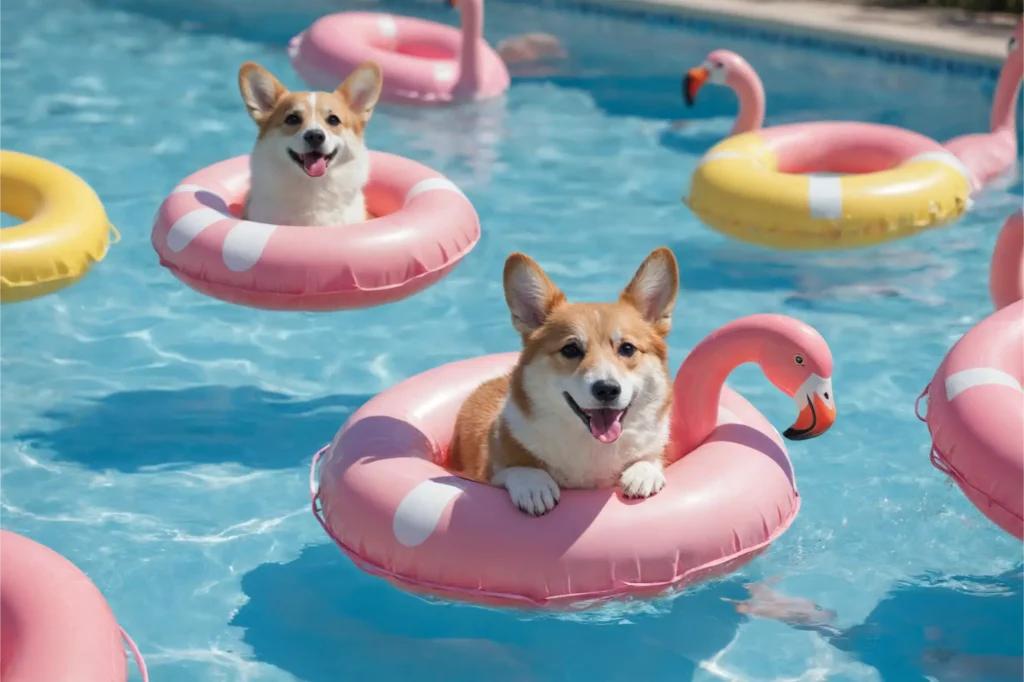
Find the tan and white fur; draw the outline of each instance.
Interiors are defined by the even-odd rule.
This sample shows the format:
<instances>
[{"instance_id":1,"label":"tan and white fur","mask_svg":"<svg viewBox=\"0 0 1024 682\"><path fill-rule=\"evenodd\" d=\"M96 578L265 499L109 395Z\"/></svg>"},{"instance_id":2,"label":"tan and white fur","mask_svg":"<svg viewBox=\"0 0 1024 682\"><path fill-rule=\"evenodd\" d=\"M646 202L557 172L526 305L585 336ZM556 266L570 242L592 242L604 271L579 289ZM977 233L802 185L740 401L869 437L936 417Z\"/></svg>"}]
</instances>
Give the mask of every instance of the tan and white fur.
<instances>
[{"instance_id":1,"label":"tan and white fur","mask_svg":"<svg viewBox=\"0 0 1024 682\"><path fill-rule=\"evenodd\" d=\"M244 217L249 220L271 224L323 226L351 224L369 219L363 190L369 177L369 153L364 140L364 132L381 92L382 78L380 67L374 62L362 63L334 92L291 92L261 65L249 62L240 67L238 78L241 95L249 114L259 127L259 134L250 158L251 184L244 208Z\"/></svg>"},{"instance_id":2,"label":"tan and white fur","mask_svg":"<svg viewBox=\"0 0 1024 682\"><path fill-rule=\"evenodd\" d=\"M671 328L671 317L679 285L677 262L669 248L659 248L650 254L614 303L571 303L531 258L517 252L508 257L504 271L504 291L514 327L522 335L523 351L511 374L484 383L465 401L457 417L449 466L467 477L505 487L515 505L530 515L544 515L558 504L561 488L598 488L619 485L625 497L647 498L664 487L663 458L669 441L672 391L665 339Z\"/></svg>"}]
</instances>

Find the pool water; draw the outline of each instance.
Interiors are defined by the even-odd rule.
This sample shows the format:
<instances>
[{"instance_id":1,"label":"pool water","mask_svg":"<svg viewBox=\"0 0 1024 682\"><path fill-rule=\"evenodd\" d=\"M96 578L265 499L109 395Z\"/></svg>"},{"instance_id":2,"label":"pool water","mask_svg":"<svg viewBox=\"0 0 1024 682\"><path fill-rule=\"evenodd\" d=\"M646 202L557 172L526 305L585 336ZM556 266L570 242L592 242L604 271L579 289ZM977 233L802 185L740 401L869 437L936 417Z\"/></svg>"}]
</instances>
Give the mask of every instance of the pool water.
<instances>
[{"instance_id":1,"label":"pool water","mask_svg":"<svg viewBox=\"0 0 1024 682\"><path fill-rule=\"evenodd\" d=\"M519 680L971 680L1021 679L1022 629L1021 545L988 522L928 462L927 430L913 415L914 400L951 344L991 309L986 287L989 257L1002 221L1022 202L1019 178L986 192L961 224L877 248L827 254L776 253L731 242L699 224L678 198L701 153L729 131L735 104L729 92L707 88L692 111L680 102L679 77L714 47L734 48L757 67L768 91L768 124L838 118L895 123L941 139L986 128L993 81L545 6L488 1L488 40L539 30L559 35L571 55L565 63L517 79L505 101L444 110L379 109L368 129L371 146L419 160L460 183L479 211L484 238L449 278L411 300L371 310L330 314L273 313L236 307L194 294L159 266L149 241L152 218L165 193L196 169L249 150L256 132L236 93L236 69L246 59L262 62L290 87L300 87L282 48L321 12L381 8L456 23L444 2L227 1L5 0L0 61L3 146L55 160L83 176L98 192L124 238L85 281L56 295L1 310L2 527L31 537L68 556L94 580L146 655L154 681ZM573 299L610 300L651 249L669 245L679 258L683 285L670 342L672 371L696 342L729 320L760 311L795 315L819 329L833 349L839 419L828 435L790 446L803 498L802 514L771 550L740 573L669 600L619 605L582 615L532 615L422 601L356 570L329 541L309 513L307 474L311 456L364 400L405 378L449 361L517 348L500 285L506 254L521 249L537 259ZM775 589L837 612L833 635L739 615L725 599L744 596L743 583L778 576ZM750 366L730 379L777 427L791 423L793 405ZM667 130L677 118L693 119L681 131Z\"/></svg>"}]
</instances>

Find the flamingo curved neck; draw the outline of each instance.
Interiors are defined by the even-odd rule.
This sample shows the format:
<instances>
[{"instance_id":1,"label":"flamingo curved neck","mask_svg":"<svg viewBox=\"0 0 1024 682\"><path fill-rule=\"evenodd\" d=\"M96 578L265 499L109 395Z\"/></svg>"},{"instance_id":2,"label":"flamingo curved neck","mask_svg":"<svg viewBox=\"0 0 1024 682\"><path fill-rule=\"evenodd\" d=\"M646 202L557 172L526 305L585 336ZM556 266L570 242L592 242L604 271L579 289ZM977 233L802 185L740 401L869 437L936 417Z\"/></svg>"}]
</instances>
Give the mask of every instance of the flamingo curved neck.
<instances>
[{"instance_id":1,"label":"flamingo curved neck","mask_svg":"<svg viewBox=\"0 0 1024 682\"><path fill-rule=\"evenodd\" d=\"M747 66L736 72L734 72L728 83L738 98L738 114L731 133L733 135L760 129L764 122L766 107L766 100L763 84L756 72L751 67Z\"/></svg>"},{"instance_id":2,"label":"flamingo curved neck","mask_svg":"<svg viewBox=\"0 0 1024 682\"><path fill-rule=\"evenodd\" d=\"M1018 210L1007 219L997 239L991 259L989 286L990 295L996 310L1000 310L1024 297L1024 212Z\"/></svg>"},{"instance_id":3,"label":"flamingo curved neck","mask_svg":"<svg viewBox=\"0 0 1024 682\"><path fill-rule=\"evenodd\" d=\"M681 365L673 385L674 413L672 440L675 459L694 450L709 437L717 426L721 396L727 377L738 367L749 362L761 364L762 350L771 334L749 316L733 322L712 333L695 347Z\"/></svg>"},{"instance_id":4,"label":"flamingo curved neck","mask_svg":"<svg viewBox=\"0 0 1024 682\"><path fill-rule=\"evenodd\" d=\"M461 33L460 74L457 88L461 90L477 90L480 86L483 73L481 60L483 55L480 46L482 40L484 11L482 0L463 0L461 7Z\"/></svg>"},{"instance_id":5,"label":"flamingo curved neck","mask_svg":"<svg viewBox=\"0 0 1024 682\"><path fill-rule=\"evenodd\" d=\"M1003 66L996 88L991 115L990 128L992 133L1010 133L1016 140L1016 106L1021 86L1021 80L1024 73L1024 63L1019 50L1012 53Z\"/></svg>"}]
</instances>

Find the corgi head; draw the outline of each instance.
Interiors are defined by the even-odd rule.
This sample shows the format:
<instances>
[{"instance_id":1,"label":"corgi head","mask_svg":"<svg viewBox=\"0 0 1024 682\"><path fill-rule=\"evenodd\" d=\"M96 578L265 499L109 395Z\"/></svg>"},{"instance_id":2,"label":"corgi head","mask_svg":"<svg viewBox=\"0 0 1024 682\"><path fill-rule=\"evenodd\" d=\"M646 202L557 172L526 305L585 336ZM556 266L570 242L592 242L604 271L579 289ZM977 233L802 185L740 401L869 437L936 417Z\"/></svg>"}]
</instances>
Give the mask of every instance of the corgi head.
<instances>
[{"instance_id":1,"label":"corgi head","mask_svg":"<svg viewBox=\"0 0 1024 682\"><path fill-rule=\"evenodd\" d=\"M511 397L522 412L564 415L567 428L583 429L600 443L613 443L634 425L643 430L667 417L671 396L671 384L668 372L666 338L671 328L671 317L679 285L677 262L670 249L661 247L650 254L614 303L571 303L531 258L516 252L507 259L504 272L504 291L514 327L522 334L524 349L511 386Z\"/></svg>"},{"instance_id":2,"label":"corgi head","mask_svg":"<svg viewBox=\"0 0 1024 682\"><path fill-rule=\"evenodd\" d=\"M264 68L250 61L241 67L238 76L241 95L249 114L259 127L259 136L253 153L254 161L275 165L284 173L298 173L311 178L323 177L336 167L369 157L362 134L381 93L382 79L380 66L373 62L365 62L355 69L334 92L291 92Z\"/></svg>"}]
</instances>

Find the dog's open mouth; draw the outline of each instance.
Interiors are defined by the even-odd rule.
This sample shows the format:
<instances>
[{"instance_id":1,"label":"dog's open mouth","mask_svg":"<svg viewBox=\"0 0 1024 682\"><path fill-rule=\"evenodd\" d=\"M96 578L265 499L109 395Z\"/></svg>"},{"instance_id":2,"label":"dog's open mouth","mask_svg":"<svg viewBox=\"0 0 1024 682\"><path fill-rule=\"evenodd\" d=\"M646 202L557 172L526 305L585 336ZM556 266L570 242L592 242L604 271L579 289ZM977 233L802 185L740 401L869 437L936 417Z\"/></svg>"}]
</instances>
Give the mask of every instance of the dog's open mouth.
<instances>
[{"instance_id":1,"label":"dog's open mouth","mask_svg":"<svg viewBox=\"0 0 1024 682\"><path fill-rule=\"evenodd\" d=\"M624 409L602 408L582 409L566 391L563 396L570 407L590 431L594 438L603 443L612 443L620 437L623 429L622 424L624 417L628 411L628 407Z\"/></svg>"},{"instance_id":2,"label":"dog's open mouth","mask_svg":"<svg viewBox=\"0 0 1024 682\"><path fill-rule=\"evenodd\" d=\"M313 151L300 154L288 148L289 155L306 173L309 177L318 177L322 176L326 173L328 166L337 154L337 149L326 155L320 152Z\"/></svg>"}]
</instances>

